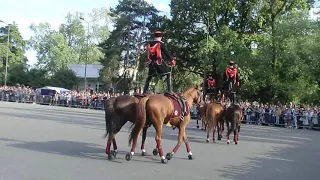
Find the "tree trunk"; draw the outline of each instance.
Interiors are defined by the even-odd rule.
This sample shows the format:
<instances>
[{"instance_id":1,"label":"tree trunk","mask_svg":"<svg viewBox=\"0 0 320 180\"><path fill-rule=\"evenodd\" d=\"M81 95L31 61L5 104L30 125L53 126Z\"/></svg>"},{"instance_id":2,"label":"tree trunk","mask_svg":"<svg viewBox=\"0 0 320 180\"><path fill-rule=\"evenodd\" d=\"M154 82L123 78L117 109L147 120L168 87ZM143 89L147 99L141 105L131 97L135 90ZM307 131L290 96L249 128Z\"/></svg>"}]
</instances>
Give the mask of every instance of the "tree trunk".
<instances>
[{"instance_id":1,"label":"tree trunk","mask_svg":"<svg viewBox=\"0 0 320 180\"><path fill-rule=\"evenodd\" d=\"M272 34L271 33L272 39L272 66L274 72L276 70L277 58L277 50L276 46L275 31L275 16L272 16L271 26L272 30L271 32Z\"/></svg>"}]
</instances>

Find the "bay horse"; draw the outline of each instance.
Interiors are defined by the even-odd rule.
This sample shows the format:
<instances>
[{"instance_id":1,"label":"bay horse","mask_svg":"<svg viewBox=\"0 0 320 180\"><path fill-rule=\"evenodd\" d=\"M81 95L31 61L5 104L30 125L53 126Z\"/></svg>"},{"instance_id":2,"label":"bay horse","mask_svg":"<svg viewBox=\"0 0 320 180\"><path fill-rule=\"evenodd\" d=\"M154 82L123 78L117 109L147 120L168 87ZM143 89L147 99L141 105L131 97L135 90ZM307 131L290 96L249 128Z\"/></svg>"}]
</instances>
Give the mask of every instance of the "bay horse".
<instances>
[{"instance_id":1,"label":"bay horse","mask_svg":"<svg viewBox=\"0 0 320 180\"><path fill-rule=\"evenodd\" d=\"M231 144L230 143L229 137L232 131L234 132L234 140L235 144L238 144L239 134L240 133L241 121L243 118L243 112L240 106L234 104L230 106L225 110L224 117L227 127L228 132L227 133L227 144ZM231 124L231 128L230 130L229 123Z\"/></svg>"},{"instance_id":2,"label":"bay horse","mask_svg":"<svg viewBox=\"0 0 320 180\"><path fill-rule=\"evenodd\" d=\"M201 126L202 124L201 130L206 130L206 128L205 119L204 121L206 110L207 104L203 104L201 107L201 105L197 105L197 116L198 114L197 121L197 128L199 128L198 121L200 120L201 122Z\"/></svg>"},{"instance_id":3,"label":"bay horse","mask_svg":"<svg viewBox=\"0 0 320 180\"><path fill-rule=\"evenodd\" d=\"M116 157L117 153L117 145L115 137L116 135L127 122L136 123L136 111L139 100L140 99L148 95L148 94L144 95L140 95L132 96L127 95L109 98L105 103L105 114L106 132L104 136L105 138L108 137L105 153L108 155L108 159L111 160ZM144 148L146 137L148 127L147 126L143 128L142 144L141 145L142 156L146 156L146 152ZM113 149L111 152L111 143L113 145Z\"/></svg>"},{"instance_id":4,"label":"bay horse","mask_svg":"<svg viewBox=\"0 0 320 180\"><path fill-rule=\"evenodd\" d=\"M205 111L205 116L204 121L205 119L205 123L207 126L207 130L206 128L207 134L207 138L206 142L210 142L209 137L211 136L209 135L212 130L213 133L213 142L215 142L215 132L217 129L218 135L218 140L221 140L222 136L221 134L222 132L221 130L222 128L219 124L223 126L224 122L222 116L223 118L224 109L221 104L215 103L209 103L211 104L207 104L206 113Z\"/></svg>"},{"instance_id":5,"label":"bay horse","mask_svg":"<svg viewBox=\"0 0 320 180\"><path fill-rule=\"evenodd\" d=\"M167 163L177 151L184 140L188 154L188 158L192 161L193 157L190 149L187 137L185 130L191 119L190 113L190 109L193 103L199 104L200 100L200 93L198 90L198 86L193 87L188 89L182 93L182 98L175 98L170 95L166 94L162 95L160 94L156 94L145 97L141 99L138 105L138 109L137 114L138 116L137 121L134 125L129 137L129 145L132 142L131 152L126 155L126 160L130 161L134 153L134 152L138 137L142 129L146 123L151 124L155 127L156 131L156 135L155 139L158 151L161 158L161 163ZM166 158L164 155L161 143L162 139L162 128L163 124L167 124L168 122L179 129L178 140L177 144L171 153L167 153ZM179 104L179 100L183 100L184 104L186 107L184 112Z\"/></svg>"}]
</instances>

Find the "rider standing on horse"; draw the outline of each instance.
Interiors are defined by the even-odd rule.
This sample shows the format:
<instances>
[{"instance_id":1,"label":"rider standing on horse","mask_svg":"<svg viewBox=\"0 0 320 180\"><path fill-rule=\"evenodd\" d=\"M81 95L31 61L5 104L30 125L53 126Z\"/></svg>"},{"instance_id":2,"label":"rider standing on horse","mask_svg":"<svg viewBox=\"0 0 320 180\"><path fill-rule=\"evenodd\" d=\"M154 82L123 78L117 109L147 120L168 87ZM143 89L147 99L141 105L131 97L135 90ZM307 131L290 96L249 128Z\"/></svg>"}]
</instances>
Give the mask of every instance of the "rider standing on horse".
<instances>
[{"instance_id":1,"label":"rider standing on horse","mask_svg":"<svg viewBox=\"0 0 320 180\"><path fill-rule=\"evenodd\" d=\"M170 65L175 66L176 62L173 58L169 53L165 45L162 41L163 33L160 31L155 31L154 34L154 40L152 41L147 42L147 62L149 70L148 74L143 91L143 93L145 93L149 90L149 86L151 79L157 75L164 76L166 76L167 88L168 93L172 93L172 80L171 73L170 69L168 65L165 61L163 61L162 55L164 54L169 61L170 59Z\"/></svg>"},{"instance_id":2,"label":"rider standing on horse","mask_svg":"<svg viewBox=\"0 0 320 180\"><path fill-rule=\"evenodd\" d=\"M214 96L216 92L216 81L213 77L212 73L211 72L209 73L208 74L206 81L204 82L205 88L205 93L203 97L203 101L205 102L206 96L208 94L210 94L212 98L213 94Z\"/></svg>"},{"instance_id":3,"label":"rider standing on horse","mask_svg":"<svg viewBox=\"0 0 320 180\"><path fill-rule=\"evenodd\" d=\"M224 84L224 88L223 88L228 94L232 93L234 95L230 96L229 97L233 105L236 99L234 89L235 87L239 87L240 83L238 72L238 69L233 65L235 64L233 60L229 61L229 66L225 68L224 75L223 73L223 78L225 83Z\"/></svg>"}]
</instances>

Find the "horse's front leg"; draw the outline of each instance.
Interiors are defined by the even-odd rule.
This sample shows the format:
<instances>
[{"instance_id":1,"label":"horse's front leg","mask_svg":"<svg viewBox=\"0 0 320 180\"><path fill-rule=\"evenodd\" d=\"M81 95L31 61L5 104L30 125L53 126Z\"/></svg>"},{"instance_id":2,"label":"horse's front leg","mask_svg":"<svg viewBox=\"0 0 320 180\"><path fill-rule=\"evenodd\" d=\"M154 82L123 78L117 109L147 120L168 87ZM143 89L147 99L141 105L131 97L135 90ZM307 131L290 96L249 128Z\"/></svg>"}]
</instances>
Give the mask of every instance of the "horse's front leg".
<instances>
[{"instance_id":1,"label":"horse's front leg","mask_svg":"<svg viewBox=\"0 0 320 180\"><path fill-rule=\"evenodd\" d=\"M202 130L206 131L207 127L207 125L204 121L204 116L202 119Z\"/></svg>"},{"instance_id":2,"label":"horse's front leg","mask_svg":"<svg viewBox=\"0 0 320 180\"><path fill-rule=\"evenodd\" d=\"M218 140L221 140L220 128L220 124L221 123L217 122L217 130L218 136Z\"/></svg>"},{"instance_id":3,"label":"horse's front leg","mask_svg":"<svg viewBox=\"0 0 320 180\"><path fill-rule=\"evenodd\" d=\"M218 140L221 140L222 139L223 129L222 129L224 126L223 121L222 124L220 120L218 123Z\"/></svg>"},{"instance_id":4,"label":"horse's front leg","mask_svg":"<svg viewBox=\"0 0 320 180\"><path fill-rule=\"evenodd\" d=\"M171 153L167 153L166 158L169 160L171 160L174 154L177 152L181 145L183 140L184 132L185 131L184 128L181 128L181 124L180 124L178 137L178 141L176 146L174 148Z\"/></svg>"},{"instance_id":5,"label":"horse's front leg","mask_svg":"<svg viewBox=\"0 0 320 180\"><path fill-rule=\"evenodd\" d=\"M190 148L186 133L185 134L185 129L184 131L183 138L184 144L185 142L187 152L188 154L188 158L189 160L193 160L194 158Z\"/></svg>"}]
</instances>

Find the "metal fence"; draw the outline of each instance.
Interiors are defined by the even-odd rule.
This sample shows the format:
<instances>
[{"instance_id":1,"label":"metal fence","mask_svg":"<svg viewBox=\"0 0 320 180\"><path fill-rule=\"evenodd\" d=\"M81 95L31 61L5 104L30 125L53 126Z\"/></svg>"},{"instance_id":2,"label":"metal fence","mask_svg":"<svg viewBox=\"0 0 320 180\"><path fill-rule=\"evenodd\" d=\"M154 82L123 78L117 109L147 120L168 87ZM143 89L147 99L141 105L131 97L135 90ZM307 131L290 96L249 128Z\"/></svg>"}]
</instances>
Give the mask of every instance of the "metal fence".
<instances>
[{"instance_id":1,"label":"metal fence","mask_svg":"<svg viewBox=\"0 0 320 180\"><path fill-rule=\"evenodd\" d=\"M319 113L315 113L311 116L302 112L296 112L293 114L288 114L287 112L283 112L279 115L275 115L277 114L271 112L269 113L262 113L258 111L252 111L249 113L245 113L245 117L244 118L247 124L265 125L278 126L291 128L308 129L320 129L320 125L319 123L320 119L320 115Z\"/></svg>"},{"instance_id":2,"label":"metal fence","mask_svg":"<svg viewBox=\"0 0 320 180\"><path fill-rule=\"evenodd\" d=\"M70 96L58 95L41 95L31 94L12 92L8 92L0 91L0 100L3 101L11 102L24 103L29 103L45 105L58 106L71 107L78 108L82 108L99 109L104 110L104 101L107 99L104 97L94 97L94 98L90 96L85 97L83 96L76 96L68 95Z\"/></svg>"},{"instance_id":3,"label":"metal fence","mask_svg":"<svg viewBox=\"0 0 320 180\"><path fill-rule=\"evenodd\" d=\"M29 103L45 105L70 107L79 108L95 109L104 110L104 103L107 98L105 97L96 97L92 98L91 96L83 97L85 96L78 96L66 95L68 96L60 95L52 95L54 96L46 95L39 95L33 94L3 91L0 91L0 100L3 101L23 103ZM286 113L282 112L282 114L278 116L272 112L267 113L254 110L248 112L244 108L244 120L247 124L264 125L278 126L291 128L314 129L320 129L320 123L319 125L320 117L320 113L315 113L311 116L298 112L290 116ZM192 109L191 113L192 117L197 117L196 107Z\"/></svg>"}]
</instances>

